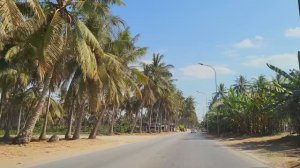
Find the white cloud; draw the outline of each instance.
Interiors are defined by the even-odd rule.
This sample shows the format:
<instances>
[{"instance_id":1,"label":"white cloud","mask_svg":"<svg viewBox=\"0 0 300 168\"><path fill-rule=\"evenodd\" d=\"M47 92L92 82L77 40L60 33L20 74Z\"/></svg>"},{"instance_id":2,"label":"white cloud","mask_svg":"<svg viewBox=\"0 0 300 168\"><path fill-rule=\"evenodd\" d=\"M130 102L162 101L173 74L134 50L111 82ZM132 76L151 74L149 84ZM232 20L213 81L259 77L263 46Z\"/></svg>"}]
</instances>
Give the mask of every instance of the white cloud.
<instances>
[{"instance_id":1,"label":"white cloud","mask_svg":"<svg viewBox=\"0 0 300 168\"><path fill-rule=\"evenodd\" d=\"M291 69L296 68L298 64L297 55L298 54L292 53L284 53L286 54L281 54L266 56L253 56L249 57L242 63L244 66L256 68L265 68L267 63L283 68L286 68Z\"/></svg>"},{"instance_id":2,"label":"white cloud","mask_svg":"<svg viewBox=\"0 0 300 168\"><path fill-rule=\"evenodd\" d=\"M264 37L260 36L257 36L252 39L248 38L241 41L233 45L234 48L243 49L249 48L260 47L263 41L264 41Z\"/></svg>"},{"instance_id":3,"label":"white cloud","mask_svg":"<svg viewBox=\"0 0 300 168\"><path fill-rule=\"evenodd\" d=\"M179 70L184 78L191 78L196 79L194 78L201 79L213 79L214 77L214 73L212 69L211 68L199 65L189 65L189 66L181 68ZM234 74L234 71L233 71L226 66L214 66L215 70L216 68L217 75L229 75Z\"/></svg>"},{"instance_id":4,"label":"white cloud","mask_svg":"<svg viewBox=\"0 0 300 168\"><path fill-rule=\"evenodd\" d=\"M152 60L140 60L141 63L147 64L151 64L152 62Z\"/></svg>"},{"instance_id":5,"label":"white cloud","mask_svg":"<svg viewBox=\"0 0 300 168\"><path fill-rule=\"evenodd\" d=\"M253 42L251 42L253 41L249 39L245 39L240 42L233 45L235 46L233 47L238 48L251 48L255 46Z\"/></svg>"},{"instance_id":6,"label":"white cloud","mask_svg":"<svg viewBox=\"0 0 300 168\"><path fill-rule=\"evenodd\" d=\"M264 37L257 35L255 38L255 40L262 41L264 40Z\"/></svg>"},{"instance_id":7,"label":"white cloud","mask_svg":"<svg viewBox=\"0 0 300 168\"><path fill-rule=\"evenodd\" d=\"M285 36L288 37L296 38L300 38L300 27L295 27L297 28L291 28L286 30L285 32Z\"/></svg>"}]
</instances>

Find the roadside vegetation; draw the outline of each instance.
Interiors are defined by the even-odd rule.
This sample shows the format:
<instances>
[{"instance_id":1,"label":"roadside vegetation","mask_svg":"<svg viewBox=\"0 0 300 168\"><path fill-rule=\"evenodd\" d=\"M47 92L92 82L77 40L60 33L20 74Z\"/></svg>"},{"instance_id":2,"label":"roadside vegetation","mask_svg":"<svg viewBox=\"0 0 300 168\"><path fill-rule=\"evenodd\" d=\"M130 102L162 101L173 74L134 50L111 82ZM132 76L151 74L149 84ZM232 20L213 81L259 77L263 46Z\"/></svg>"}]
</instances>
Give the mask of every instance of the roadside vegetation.
<instances>
[{"instance_id":1,"label":"roadside vegetation","mask_svg":"<svg viewBox=\"0 0 300 168\"><path fill-rule=\"evenodd\" d=\"M46 139L47 131L54 133L65 133L65 139L79 139L82 131L89 133L89 138L94 139L100 133L112 135L116 132L132 133L137 132L151 132L174 131L179 124L192 128L198 124L193 97L185 98L182 92L175 87L171 71L173 67L163 61L163 55L154 53L151 64L141 63L141 58L147 53L147 48L135 45L140 35L132 35L129 28L123 19L110 13L112 5L125 6L124 2L120 0L105 0L77 1L65 0L47 1L30 0L26 1L0 0L0 132L3 136L2 140L11 141L16 144L29 143L34 135L39 134L40 139Z\"/></svg>"},{"instance_id":2,"label":"roadside vegetation","mask_svg":"<svg viewBox=\"0 0 300 168\"><path fill-rule=\"evenodd\" d=\"M223 144L245 152L265 162L272 167L277 168L292 168L300 167L300 145L299 141L300 125L300 85L299 70L292 70L286 72L277 67L268 64L267 66L277 74L272 80L262 75L254 79L248 80L244 76L240 76L236 79L235 83L227 88L222 84L218 87L218 91L215 95L209 107L209 111L204 118L201 126L207 129L209 133L217 135L219 134L218 138Z\"/></svg>"},{"instance_id":3,"label":"roadside vegetation","mask_svg":"<svg viewBox=\"0 0 300 168\"><path fill-rule=\"evenodd\" d=\"M290 70L290 72L286 72L277 67L268 64L267 66L276 73L276 76L270 80L266 77L262 75L254 79L250 80L246 79L243 75L238 77L233 85L227 88L222 84L218 87L218 91L212 101L209 108L210 110L205 117L203 123L202 123L205 128L208 124L208 130L212 133L218 134L218 126L219 128L219 134L226 134L259 136L275 134L281 132L300 133L300 105L299 107L300 99L300 82L299 78L300 70Z\"/></svg>"}]
</instances>

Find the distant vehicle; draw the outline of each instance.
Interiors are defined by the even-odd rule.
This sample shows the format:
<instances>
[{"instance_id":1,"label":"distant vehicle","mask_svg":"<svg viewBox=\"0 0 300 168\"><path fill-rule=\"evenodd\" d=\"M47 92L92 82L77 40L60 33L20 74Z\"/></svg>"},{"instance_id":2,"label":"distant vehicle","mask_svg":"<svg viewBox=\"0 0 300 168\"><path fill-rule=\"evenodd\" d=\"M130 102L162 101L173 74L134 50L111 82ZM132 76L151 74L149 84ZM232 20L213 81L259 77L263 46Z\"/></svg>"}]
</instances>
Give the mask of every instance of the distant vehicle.
<instances>
[{"instance_id":1,"label":"distant vehicle","mask_svg":"<svg viewBox=\"0 0 300 168\"><path fill-rule=\"evenodd\" d=\"M205 132L203 133L207 132L207 129L206 128L202 128L201 131L201 132Z\"/></svg>"},{"instance_id":2,"label":"distant vehicle","mask_svg":"<svg viewBox=\"0 0 300 168\"><path fill-rule=\"evenodd\" d=\"M197 130L196 129L192 129L191 132L192 133L197 133Z\"/></svg>"}]
</instances>

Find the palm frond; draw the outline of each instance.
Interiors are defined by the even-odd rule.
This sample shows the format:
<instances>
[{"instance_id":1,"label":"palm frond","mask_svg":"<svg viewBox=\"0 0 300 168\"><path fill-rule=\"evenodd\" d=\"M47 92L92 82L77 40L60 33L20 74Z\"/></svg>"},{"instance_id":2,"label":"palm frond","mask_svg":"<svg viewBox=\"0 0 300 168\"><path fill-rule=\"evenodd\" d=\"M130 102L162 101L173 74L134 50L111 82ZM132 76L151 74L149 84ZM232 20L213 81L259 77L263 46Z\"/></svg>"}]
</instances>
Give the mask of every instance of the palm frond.
<instances>
[{"instance_id":1,"label":"palm frond","mask_svg":"<svg viewBox=\"0 0 300 168\"><path fill-rule=\"evenodd\" d=\"M273 65L269 64L266 65L270 68L270 69L274 71L280 75L281 75L290 80L291 81L295 82L294 78L290 75L284 71L277 67Z\"/></svg>"},{"instance_id":2,"label":"palm frond","mask_svg":"<svg viewBox=\"0 0 300 168\"><path fill-rule=\"evenodd\" d=\"M94 35L89 29L82 21L78 20L76 21L76 25L77 27L79 32L77 33L80 33L82 37L91 48L91 50L98 54L102 56L103 54L104 56L104 53L100 46L99 42L98 41Z\"/></svg>"},{"instance_id":3,"label":"palm frond","mask_svg":"<svg viewBox=\"0 0 300 168\"><path fill-rule=\"evenodd\" d=\"M28 2L31 8L34 12L38 19L36 20L40 23L38 24L42 24L46 22L47 21L46 18L45 14L40 4L37 0L28 0Z\"/></svg>"},{"instance_id":4,"label":"palm frond","mask_svg":"<svg viewBox=\"0 0 300 168\"><path fill-rule=\"evenodd\" d=\"M86 76L90 78L94 78L96 76L97 68L97 62L95 58L95 54L93 53L91 48L89 47L84 38L80 33L81 32L77 32L76 35L76 48L78 55L77 53L76 59L84 75L84 78L86 78Z\"/></svg>"},{"instance_id":5,"label":"palm frond","mask_svg":"<svg viewBox=\"0 0 300 168\"><path fill-rule=\"evenodd\" d=\"M46 32L44 41L43 58L44 63L46 67L50 67L53 66L58 59L59 57L62 53L64 48L63 31L65 23L64 19L61 17L59 12L57 11L56 11L50 23Z\"/></svg>"},{"instance_id":6,"label":"palm frond","mask_svg":"<svg viewBox=\"0 0 300 168\"><path fill-rule=\"evenodd\" d=\"M14 46L10 48L7 52L4 57L5 60L9 62L10 61L11 61L14 56L15 56L20 52L21 48L18 46Z\"/></svg>"},{"instance_id":7,"label":"palm frond","mask_svg":"<svg viewBox=\"0 0 300 168\"><path fill-rule=\"evenodd\" d=\"M25 22L23 18L22 14L18 8L15 1L13 0L0 0L0 19L6 31L8 31L15 30L16 28L25 26Z\"/></svg>"}]
</instances>

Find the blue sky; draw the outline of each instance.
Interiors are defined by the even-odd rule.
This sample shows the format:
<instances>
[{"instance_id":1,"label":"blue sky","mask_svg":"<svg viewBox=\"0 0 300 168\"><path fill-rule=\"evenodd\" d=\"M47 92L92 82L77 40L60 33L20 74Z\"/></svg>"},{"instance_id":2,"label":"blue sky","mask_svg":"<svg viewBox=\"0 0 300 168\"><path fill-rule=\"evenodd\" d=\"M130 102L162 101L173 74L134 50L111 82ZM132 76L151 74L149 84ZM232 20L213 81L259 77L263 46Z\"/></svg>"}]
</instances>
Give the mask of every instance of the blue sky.
<instances>
[{"instance_id":1,"label":"blue sky","mask_svg":"<svg viewBox=\"0 0 300 168\"><path fill-rule=\"evenodd\" d=\"M285 70L298 68L297 59L297 51L300 50L300 21L298 11L297 0L228 0L224 1L216 0L189 0L185 1L173 0L125 0L126 6L113 8L113 12L124 19L130 27L131 33L142 35L137 45L149 47L149 52L142 61L147 62L151 60L152 53L160 53L165 55L165 61L176 66L173 70L177 86L184 92L185 96L191 96L196 97L198 114L202 115L204 111L203 108L205 100L204 96L196 93L197 90L206 93L209 99L215 89L213 77L213 71L208 68L197 65L199 61L214 66L217 71L218 83L224 83L227 87L235 82L234 81L240 74L245 76L250 80L262 74L270 78L273 72L267 68L266 63L270 63L280 67Z\"/></svg>"}]
</instances>

